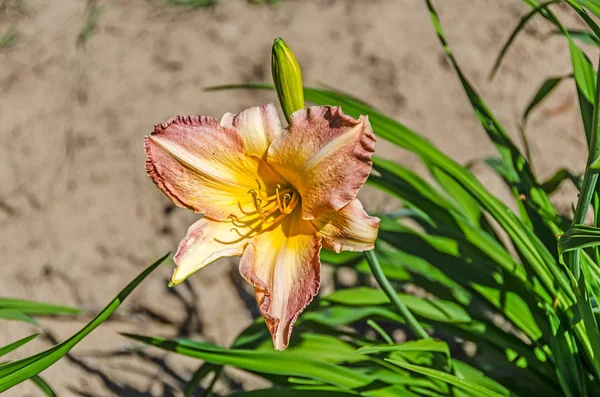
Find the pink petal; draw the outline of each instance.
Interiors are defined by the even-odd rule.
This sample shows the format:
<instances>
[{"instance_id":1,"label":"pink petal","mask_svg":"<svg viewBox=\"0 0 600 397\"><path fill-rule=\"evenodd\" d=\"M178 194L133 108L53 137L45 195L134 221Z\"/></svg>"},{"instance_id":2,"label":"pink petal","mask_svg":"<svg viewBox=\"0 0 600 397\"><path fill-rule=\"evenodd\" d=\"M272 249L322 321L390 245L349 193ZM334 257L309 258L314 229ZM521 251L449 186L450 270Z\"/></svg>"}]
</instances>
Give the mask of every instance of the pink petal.
<instances>
[{"instance_id":1,"label":"pink petal","mask_svg":"<svg viewBox=\"0 0 600 397\"><path fill-rule=\"evenodd\" d=\"M238 131L229 127L222 127L216 119L203 116L193 116L183 117L179 116L155 127L155 131L145 138L146 162L147 173L161 190L178 205L206 215L217 220L226 220L230 214L240 214L240 207L249 211L252 207L252 198L248 193L248 189L258 189L257 178L272 184L278 183L279 179L264 161L254 156L247 156L244 151L244 142Z\"/></svg>"},{"instance_id":2,"label":"pink petal","mask_svg":"<svg viewBox=\"0 0 600 397\"><path fill-rule=\"evenodd\" d=\"M311 221L321 237L324 247L338 253L344 250L353 251L365 251L373 249L376 240L380 222L378 218L369 216L364 210L362 204L358 199L354 199L349 204L338 211L330 211L324 213L316 219Z\"/></svg>"},{"instance_id":3,"label":"pink petal","mask_svg":"<svg viewBox=\"0 0 600 397\"><path fill-rule=\"evenodd\" d=\"M288 345L294 323L299 315L318 292L320 283L320 265L319 254L321 247L320 238L310 223L301 219L300 211L295 211L274 229L256 236L247 247L240 261L240 272L245 279L254 286L256 299L273 339L275 349L283 351Z\"/></svg>"},{"instance_id":4,"label":"pink petal","mask_svg":"<svg viewBox=\"0 0 600 397\"><path fill-rule=\"evenodd\" d=\"M357 120L343 114L339 107L321 106L299 110L292 114L290 126L272 142L268 152L267 161L272 168L297 189L302 198L302 215L304 219L314 219L324 212L341 209L353 200L369 175L372 165L371 156L374 151L375 139L368 119L362 116Z\"/></svg>"},{"instance_id":5,"label":"pink petal","mask_svg":"<svg viewBox=\"0 0 600 397\"><path fill-rule=\"evenodd\" d=\"M272 103L262 106L252 107L241 112L236 115L230 113L226 113L221 120L221 125L237 128L244 140L246 154L253 155L263 158L265 155L271 142L281 133L282 129L278 113L274 105Z\"/></svg>"}]
</instances>

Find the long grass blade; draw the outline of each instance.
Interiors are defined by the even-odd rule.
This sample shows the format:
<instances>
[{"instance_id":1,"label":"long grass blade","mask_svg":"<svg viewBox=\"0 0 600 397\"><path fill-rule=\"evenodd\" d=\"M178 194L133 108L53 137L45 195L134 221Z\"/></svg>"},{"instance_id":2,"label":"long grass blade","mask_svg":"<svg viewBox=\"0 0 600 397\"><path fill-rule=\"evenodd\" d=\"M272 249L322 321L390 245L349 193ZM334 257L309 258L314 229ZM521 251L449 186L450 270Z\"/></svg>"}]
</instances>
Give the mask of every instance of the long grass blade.
<instances>
[{"instance_id":1,"label":"long grass blade","mask_svg":"<svg viewBox=\"0 0 600 397\"><path fill-rule=\"evenodd\" d=\"M390 362L400 367L420 374L429 377L443 381L473 394L474 395L484 397L505 397L507 395L499 394L474 383L468 382L453 375L437 370L433 369L410 364L396 360L390 359L386 359L386 361Z\"/></svg>"},{"instance_id":2,"label":"long grass blade","mask_svg":"<svg viewBox=\"0 0 600 397\"><path fill-rule=\"evenodd\" d=\"M0 347L0 357L1 357L15 350L25 344L38 337L41 334L35 334L28 336L18 340L12 343L2 347Z\"/></svg>"},{"instance_id":3,"label":"long grass blade","mask_svg":"<svg viewBox=\"0 0 600 397\"><path fill-rule=\"evenodd\" d=\"M551 0L534 7L531 11L521 18L516 26L511 33L508 39L503 46L498 56L495 61L489 76L490 80L494 78L499 68L501 63L509 48L516 38L518 34L522 31L530 19L539 14L545 11L552 4L560 2L562 0Z\"/></svg>"},{"instance_id":4,"label":"long grass blade","mask_svg":"<svg viewBox=\"0 0 600 397\"><path fill-rule=\"evenodd\" d=\"M530 113L550 95L559 85L562 81L573 76L569 75L567 76L558 76L547 78L541 85L538 89L533 97L527 106L522 116L521 120L521 124L525 126L528 120Z\"/></svg>"},{"instance_id":5,"label":"long grass blade","mask_svg":"<svg viewBox=\"0 0 600 397\"><path fill-rule=\"evenodd\" d=\"M50 397L57 397L57 395L48 383L41 376L37 375L34 376L30 378L33 383L40 389L45 396Z\"/></svg>"},{"instance_id":6,"label":"long grass blade","mask_svg":"<svg viewBox=\"0 0 600 397\"><path fill-rule=\"evenodd\" d=\"M46 303L23 300L4 298L0 298L0 310L13 310L32 315L74 315L81 314L81 310L76 308L69 307L49 304Z\"/></svg>"}]
</instances>

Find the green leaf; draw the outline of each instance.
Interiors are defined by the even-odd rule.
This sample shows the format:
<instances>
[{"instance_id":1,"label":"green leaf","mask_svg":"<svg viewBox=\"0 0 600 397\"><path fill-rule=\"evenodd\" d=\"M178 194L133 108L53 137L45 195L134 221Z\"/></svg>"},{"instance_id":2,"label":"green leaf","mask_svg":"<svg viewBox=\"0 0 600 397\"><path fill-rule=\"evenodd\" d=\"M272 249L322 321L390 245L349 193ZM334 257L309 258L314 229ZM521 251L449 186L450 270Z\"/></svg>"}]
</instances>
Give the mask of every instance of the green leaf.
<instances>
[{"instance_id":1,"label":"green leaf","mask_svg":"<svg viewBox=\"0 0 600 397\"><path fill-rule=\"evenodd\" d=\"M574 175L566 169L563 168L558 170L555 174L542 184L542 188L545 192L549 194L553 193L564 180L570 180L575 186L578 190L581 189L581 184L582 180L581 176Z\"/></svg>"},{"instance_id":2,"label":"green leaf","mask_svg":"<svg viewBox=\"0 0 600 397\"><path fill-rule=\"evenodd\" d=\"M403 294L397 294L408 308L413 313L421 317L436 321L453 323L470 322L472 319L464 309L459 305L452 302L435 299L429 299L417 297L413 295ZM351 306L362 306L385 305L391 303L385 293L381 290L365 287L357 287L357 288L338 290L322 299Z\"/></svg>"},{"instance_id":3,"label":"green leaf","mask_svg":"<svg viewBox=\"0 0 600 397\"><path fill-rule=\"evenodd\" d=\"M367 324L372 328L389 344L394 344L393 340L382 327L373 320L369 319L368 321L367 319Z\"/></svg>"},{"instance_id":4,"label":"green leaf","mask_svg":"<svg viewBox=\"0 0 600 397\"><path fill-rule=\"evenodd\" d=\"M485 217L482 209L476 199L453 178L438 167L434 165L429 165L429 170L431 174L436 180L437 182L452 199L456 207L471 224L479 226L489 234L496 237L495 232L491 227Z\"/></svg>"},{"instance_id":5,"label":"green leaf","mask_svg":"<svg viewBox=\"0 0 600 397\"><path fill-rule=\"evenodd\" d=\"M191 379L186 386L184 393L184 397L191 397L199 386L200 382L207 376L214 372L215 374L213 379L216 379L219 372L222 368L222 366L216 365L209 363L203 363L193 375Z\"/></svg>"},{"instance_id":6,"label":"green leaf","mask_svg":"<svg viewBox=\"0 0 600 397\"><path fill-rule=\"evenodd\" d=\"M583 225L574 225L564 233L559 240L558 245L561 255L569 251L600 245L600 228Z\"/></svg>"},{"instance_id":7,"label":"green leaf","mask_svg":"<svg viewBox=\"0 0 600 397\"><path fill-rule=\"evenodd\" d=\"M549 5L560 2L560 0L554 0L546 2L532 8L534 9L522 17L503 46L498 56L490 73L489 79L493 79L502 61L510 46L513 42L517 36L523 29L529 20L536 15L541 13L546 10Z\"/></svg>"},{"instance_id":8,"label":"green leaf","mask_svg":"<svg viewBox=\"0 0 600 397\"><path fill-rule=\"evenodd\" d=\"M552 329L552 341L551 345L557 368L557 374L563 390L567 396L585 396L585 384L582 378L583 375L580 361L578 359L578 353L575 339L569 328L568 321L560 321L558 316L550 312L548 313ZM566 316L560 315L566 320Z\"/></svg>"},{"instance_id":9,"label":"green leaf","mask_svg":"<svg viewBox=\"0 0 600 397\"><path fill-rule=\"evenodd\" d=\"M21 360L0 365L0 393L38 374L53 364L65 355L93 330L109 318L112 314L135 288L154 270L170 255L166 254L150 266L124 288L99 314L82 329L70 338L63 342L43 352Z\"/></svg>"},{"instance_id":10,"label":"green leaf","mask_svg":"<svg viewBox=\"0 0 600 397\"><path fill-rule=\"evenodd\" d=\"M594 0L565 0L566 3L570 5L573 10L578 14L591 29L598 39L600 36L600 28L597 24L589 15L582 5L586 4L595 14L597 9L597 2ZM565 32L565 35L567 35L566 29L562 28Z\"/></svg>"},{"instance_id":11,"label":"green leaf","mask_svg":"<svg viewBox=\"0 0 600 397\"><path fill-rule=\"evenodd\" d=\"M335 335L318 334L305 332L306 333L300 332L292 335L290 346L282 354L288 354L331 363L348 363L364 361L364 358L361 358L355 354L356 347L350 343L340 340L339 336ZM272 340L269 338L260 345L253 349L259 351L273 352Z\"/></svg>"},{"instance_id":12,"label":"green leaf","mask_svg":"<svg viewBox=\"0 0 600 397\"><path fill-rule=\"evenodd\" d=\"M420 374L430 378L437 379L471 393L476 396L483 397L505 397L507 395L499 394L477 384L466 381L455 376L438 370L433 369L410 364L399 361L398 360L386 359L386 361L390 362L400 367Z\"/></svg>"},{"instance_id":13,"label":"green leaf","mask_svg":"<svg viewBox=\"0 0 600 397\"><path fill-rule=\"evenodd\" d=\"M408 341L403 343L390 345L375 345L362 347L355 352L359 354L375 354L385 352L435 352L443 354L449 358L450 356L450 351L447 343L439 340L431 339L420 339L422 340Z\"/></svg>"},{"instance_id":14,"label":"green leaf","mask_svg":"<svg viewBox=\"0 0 600 397\"><path fill-rule=\"evenodd\" d=\"M19 311L7 309L0 309L0 319L12 320L19 321L31 324L36 326L41 327L41 325L38 321L31 317Z\"/></svg>"},{"instance_id":15,"label":"green leaf","mask_svg":"<svg viewBox=\"0 0 600 397\"><path fill-rule=\"evenodd\" d=\"M39 375L35 375L30 378L31 380L44 394L45 395L49 397L54 397L58 396L56 394L46 381L40 376Z\"/></svg>"},{"instance_id":16,"label":"green leaf","mask_svg":"<svg viewBox=\"0 0 600 397\"><path fill-rule=\"evenodd\" d=\"M568 34L572 39L577 40L584 44L598 46L600 46L600 41L593 32L587 30L573 29L567 29ZM556 30L550 33L552 34L559 35L565 35L561 30Z\"/></svg>"},{"instance_id":17,"label":"green leaf","mask_svg":"<svg viewBox=\"0 0 600 397\"><path fill-rule=\"evenodd\" d=\"M69 307L49 304L45 303L23 300L4 298L0 298L0 310L6 310L4 309L14 310L33 315L75 315L83 313L80 309Z\"/></svg>"},{"instance_id":18,"label":"green leaf","mask_svg":"<svg viewBox=\"0 0 600 397\"><path fill-rule=\"evenodd\" d=\"M25 344L38 337L41 334L33 334L2 347L0 347L0 357L1 357L15 350L21 346Z\"/></svg>"},{"instance_id":19,"label":"green leaf","mask_svg":"<svg viewBox=\"0 0 600 397\"><path fill-rule=\"evenodd\" d=\"M272 388L268 389L262 389L258 390L237 392L230 395L232 397L283 397L281 396L290 397L356 397L357 394L336 390L331 390L324 388L312 389L288 388Z\"/></svg>"},{"instance_id":20,"label":"green leaf","mask_svg":"<svg viewBox=\"0 0 600 397\"><path fill-rule=\"evenodd\" d=\"M600 18L600 5L597 0L579 0L578 2L582 5L590 10L595 15Z\"/></svg>"},{"instance_id":21,"label":"green leaf","mask_svg":"<svg viewBox=\"0 0 600 397\"><path fill-rule=\"evenodd\" d=\"M403 319L392 310L382 307L377 306L357 307L331 306L322 310L305 312L300 318L299 322L311 321L331 327L344 326L362 320L369 318L379 318L399 323L403 323Z\"/></svg>"},{"instance_id":22,"label":"green leaf","mask_svg":"<svg viewBox=\"0 0 600 397\"><path fill-rule=\"evenodd\" d=\"M538 89L536 93L531 100L525 110L523 114L521 122L524 126L527 122L530 114L539 104L545 100L545 98L553 92L563 80L564 80L573 76L569 75L567 76L559 76L547 78Z\"/></svg>"},{"instance_id":23,"label":"green leaf","mask_svg":"<svg viewBox=\"0 0 600 397\"><path fill-rule=\"evenodd\" d=\"M478 370L467 364L453 358L452 363L454 369L454 373L458 378L463 379L471 383L479 385L487 389L503 395L511 395L507 388L484 374L484 372ZM547 386L550 386L549 381Z\"/></svg>"},{"instance_id":24,"label":"green leaf","mask_svg":"<svg viewBox=\"0 0 600 397\"><path fill-rule=\"evenodd\" d=\"M320 254L320 258L322 262L334 265L338 265L359 262L364 256L357 252L345 251L338 253L333 252L323 248Z\"/></svg>"},{"instance_id":25,"label":"green leaf","mask_svg":"<svg viewBox=\"0 0 600 397\"><path fill-rule=\"evenodd\" d=\"M574 77L578 87L589 102L593 104L594 102L596 79L596 75L592 64L585 54L583 52L573 41L569 40L569 47L572 60Z\"/></svg>"}]
</instances>

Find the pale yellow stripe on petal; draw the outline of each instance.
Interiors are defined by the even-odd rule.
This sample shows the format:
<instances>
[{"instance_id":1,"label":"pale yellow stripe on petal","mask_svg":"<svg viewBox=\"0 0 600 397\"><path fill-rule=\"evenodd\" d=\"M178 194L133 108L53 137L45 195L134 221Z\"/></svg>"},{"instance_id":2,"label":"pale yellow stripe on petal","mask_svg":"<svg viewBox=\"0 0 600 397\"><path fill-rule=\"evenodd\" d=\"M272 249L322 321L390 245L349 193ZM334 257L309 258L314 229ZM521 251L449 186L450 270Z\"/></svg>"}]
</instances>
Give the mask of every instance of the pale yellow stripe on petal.
<instances>
[{"instance_id":1,"label":"pale yellow stripe on petal","mask_svg":"<svg viewBox=\"0 0 600 397\"><path fill-rule=\"evenodd\" d=\"M150 140L157 144L180 162L209 178L215 181L223 183L225 189L231 188L248 190L257 186L254 180L257 176L248 166L251 164L244 164L245 160L249 162L254 160L242 158L227 159L211 157L201 157L190 152L180 145L172 141L156 136L149 136Z\"/></svg>"},{"instance_id":2,"label":"pale yellow stripe on petal","mask_svg":"<svg viewBox=\"0 0 600 397\"><path fill-rule=\"evenodd\" d=\"M172 276L171 283L175 285L180 283L192 274L220 258L234 256L241 256L249 240L240 238L239 234L234 231L231 223L214 221L207 218L203 218L196 222L189 228L186 236L180 243L177 252L173 258L177 266ZM247 232L247 229L237 230L241 233Z\"/></svg>"}]
</instances>

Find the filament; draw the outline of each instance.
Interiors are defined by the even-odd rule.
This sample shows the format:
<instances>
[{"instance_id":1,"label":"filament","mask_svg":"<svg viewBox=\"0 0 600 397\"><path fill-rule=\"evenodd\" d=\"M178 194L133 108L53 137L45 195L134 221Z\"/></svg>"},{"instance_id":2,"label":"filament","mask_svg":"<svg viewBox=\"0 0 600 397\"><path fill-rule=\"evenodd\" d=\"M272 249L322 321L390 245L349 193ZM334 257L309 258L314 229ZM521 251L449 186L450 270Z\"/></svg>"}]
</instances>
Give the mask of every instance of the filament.
<instances>
[{"instance_id":1,"label":"filament","mask_svg":"<svg viewBox=\"0 0 600 397\"><path fill-rule=\"evenodd\" d=\"M237 238L231 241L222 241L215 239L218 243L229 244L237 243L247 238L250 238L259 233L263 230L274 226L280 223L287 215L291 214L299 203L301 199L298 193L290 188L282 188L280 184L275 185L275 194L267 196L267 188L259 179L255 179L259 190L250 189L247 193L251 195L253 210L244 210L241 201L238 201L238 206L243 216L240 217L234 214L230 214L227 219L233 226L229 231L237 234Z\"/></svg>"}]
</instances>

